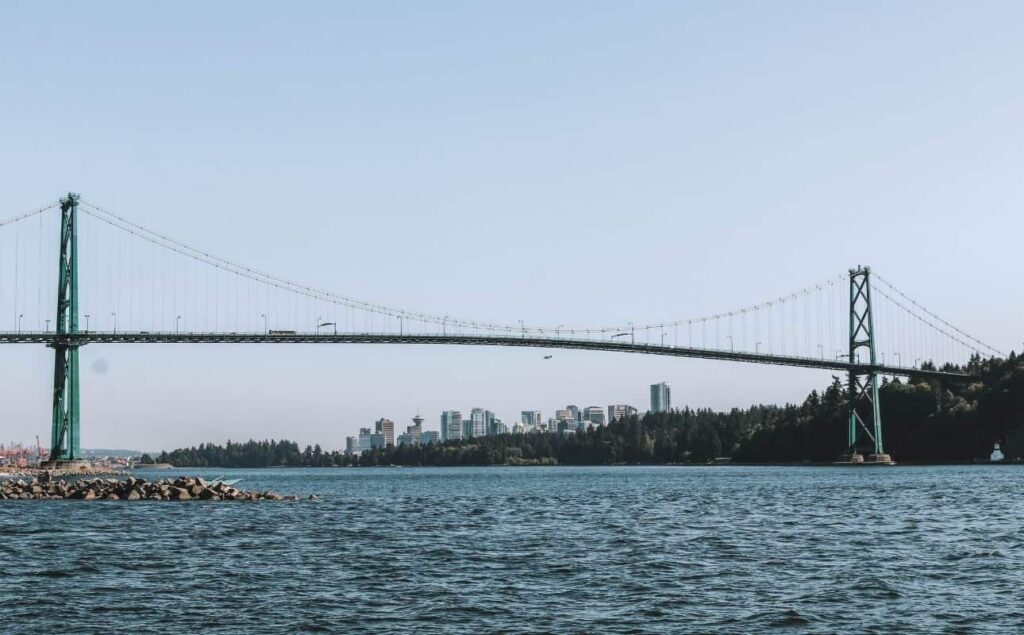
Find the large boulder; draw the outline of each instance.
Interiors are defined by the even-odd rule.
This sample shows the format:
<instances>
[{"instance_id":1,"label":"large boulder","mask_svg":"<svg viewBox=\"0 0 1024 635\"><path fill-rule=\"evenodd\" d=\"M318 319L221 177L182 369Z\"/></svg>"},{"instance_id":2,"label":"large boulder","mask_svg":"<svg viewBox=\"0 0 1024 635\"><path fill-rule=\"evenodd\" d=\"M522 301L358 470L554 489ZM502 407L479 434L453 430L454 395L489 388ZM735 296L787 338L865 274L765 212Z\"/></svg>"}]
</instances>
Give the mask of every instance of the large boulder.
<instances>
[{"instance_id":1,"label":"large boulder","mask_svg":"<svg viewBox=\"0 0 1024 635\"><path fill-rule=\"evenodd\" d=\"M170 488L170 498L173 500L179 500L183 501L193 499L188 489L184 487L176 487L178 486Z\"/></svg>"}]
</instances>

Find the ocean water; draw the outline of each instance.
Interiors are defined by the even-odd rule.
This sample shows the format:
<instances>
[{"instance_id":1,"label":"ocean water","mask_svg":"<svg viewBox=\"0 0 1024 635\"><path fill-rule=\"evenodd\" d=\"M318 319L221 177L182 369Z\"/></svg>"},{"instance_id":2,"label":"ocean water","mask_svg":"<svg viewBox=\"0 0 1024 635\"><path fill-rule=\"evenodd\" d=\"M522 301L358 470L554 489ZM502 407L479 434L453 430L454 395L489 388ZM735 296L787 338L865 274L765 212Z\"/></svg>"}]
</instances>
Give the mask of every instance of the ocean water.
<instances>
[{"instance_id":1,"label":"ocean water","mask_svg":"<svg viewBox=\"0 0 1024 635\"><path fill-rule=\"evenodd\" d=\"M270 503L0 501L0 632L7 633L762 633L1024 633L1024 466L848 468L685 467L227 470L182 470L177 473L243 478L239 486L321 497L320 502Z\"/></svg>"}]
</instances>

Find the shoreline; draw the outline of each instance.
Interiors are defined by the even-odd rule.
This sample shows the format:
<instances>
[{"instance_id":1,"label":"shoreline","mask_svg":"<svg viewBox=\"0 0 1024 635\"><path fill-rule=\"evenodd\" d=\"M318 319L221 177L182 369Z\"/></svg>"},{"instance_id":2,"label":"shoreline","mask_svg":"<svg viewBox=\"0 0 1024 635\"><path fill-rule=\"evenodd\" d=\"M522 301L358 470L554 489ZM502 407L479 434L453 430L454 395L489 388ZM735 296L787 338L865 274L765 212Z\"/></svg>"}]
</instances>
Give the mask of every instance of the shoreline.
<instances>
[{"instance_id":1,"label":"shoreline","mask_svg":"<svg viewBox=\"0 0 1024 635\"><path fill-rule=\"evenodd\" d=\"M443 465L387 465L365 466L356 465L344 466L335 465L329 466L284 465L268 466L177 466L172 469L207 470L221 470L225 469L240 470L321 469L336 470L388 468L393 469L448 468L475 468L498 467L531 468L614 467L778 467L820 467L841 468L920 467L965 466L979 467L988 466L1024 466L1024 461L976 462L902 462L898 461L893 464L860 464L829 462L730 462L694 463L626 463L604 464L525 464L521 463L509 464Z\"/></svg>"}]
</instances>

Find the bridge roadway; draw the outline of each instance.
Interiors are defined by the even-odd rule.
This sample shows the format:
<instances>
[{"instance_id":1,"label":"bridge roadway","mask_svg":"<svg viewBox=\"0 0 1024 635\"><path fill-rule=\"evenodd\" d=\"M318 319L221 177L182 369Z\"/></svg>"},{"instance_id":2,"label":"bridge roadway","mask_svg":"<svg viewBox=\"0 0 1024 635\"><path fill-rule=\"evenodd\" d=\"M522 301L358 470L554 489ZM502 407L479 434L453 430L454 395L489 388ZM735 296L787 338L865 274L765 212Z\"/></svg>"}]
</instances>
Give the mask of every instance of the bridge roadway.
<instances>
[{"instance_id":1,"label":"bridge roadway","mask_svg":"<svg viewBox=\"0 0 1024 635\"><path fill-rule=\"evenodd\" d=\"M102 344L413 344L528 347L550 349L572 349L632 353L753 363L849 372L853 370L863 373L873 370L885 375L938 379L962 379L972 377L966 374L905 367L849 363L841 359L814 358L698 348L665 346L615 341L590 340L567 338L447 334L305 333L183 333L161 332L106 332L92 331L60 336L50 332L23 332L0 332L0 343L31 343L51 346L61 340L71 345Z\"/></svg>"}]
</instances>

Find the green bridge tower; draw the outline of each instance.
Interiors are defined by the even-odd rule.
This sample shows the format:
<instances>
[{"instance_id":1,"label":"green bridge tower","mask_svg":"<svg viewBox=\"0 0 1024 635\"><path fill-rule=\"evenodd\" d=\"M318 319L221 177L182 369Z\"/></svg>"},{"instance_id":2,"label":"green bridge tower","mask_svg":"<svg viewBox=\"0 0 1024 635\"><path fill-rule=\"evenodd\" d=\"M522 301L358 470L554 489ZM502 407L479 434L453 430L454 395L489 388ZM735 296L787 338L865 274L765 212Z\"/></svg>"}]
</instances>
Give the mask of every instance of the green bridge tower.
<instances>
[{"instance_id":1,"label":"green bridge tower","mask_svg":"<svg viewBox=\"0 0 1024 635\"><path fill-rule=\"evenodd\" d=\"M56 326L55 338L51 344L55 351L55 360L50 463L81 460L79 429L79 366L78 345L66 336L78 333L78 275L77 218L79 195L71 193L61 200L61 225Z\"/></svg>"},{"instance_id":2,"label":"green bridge tower","mask_svg":"<svg viewBox=\"0 0 1024 635\"><path fill-rule=\"evenodd\" d=\"M850 321L849 362L852 366L849 372L848 397L849 418L848 423L848 461L856 463L865 462L874 463L891 463L890 457L884 453L882 439L882 423L878 387L878 378L875 339L875 327L873 317L869 266L850 270ZM868 359L862 362L859 351L865 348Z\"/></svg>"}]
</instances>

